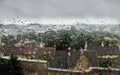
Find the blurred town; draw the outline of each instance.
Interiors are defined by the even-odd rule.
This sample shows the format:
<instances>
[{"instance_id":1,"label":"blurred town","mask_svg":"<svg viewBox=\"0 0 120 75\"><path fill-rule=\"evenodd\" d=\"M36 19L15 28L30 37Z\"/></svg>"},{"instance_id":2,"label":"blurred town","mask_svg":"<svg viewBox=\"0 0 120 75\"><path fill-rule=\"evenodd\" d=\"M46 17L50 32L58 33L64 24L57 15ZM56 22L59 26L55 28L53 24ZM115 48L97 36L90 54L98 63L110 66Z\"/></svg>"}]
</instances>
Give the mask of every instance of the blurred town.
<instances>
[{"instance_id":1,"label":"blurred town","mask_svg":"<svg viewBox=\"0 0 120 75\"><path fill-rule=\"evenodd\" d=\"M82 29L78 29L74 26L71 26L71 28L60 29L54 30L50 29L39 32L38 33L34 31L26 32L20 34L16 34L14 35L10 34L6 35L2 34L0 38L0 65L4 65L1 63L3 62L2 60L8 58L6 57L15 56L20 60L31 60L29 61L36 60L40 60L39 63L41 63L41 61L46 61L46 69L40 73L40 72L33 74L32 73L36 68L38 67L30 67L24 68L29 64L26 64L23 66L24 72L28 70L33 68L33 71L31 69L30 71L32 72L24 75L76 75L74 74L81 75L119 75L120 73L120 37L119 30L115 33L113 33L112 29L111 31L106 30L100 31L105 28L103 28L101 27L97 29L93 29L92 27L86 30ZM117 25L117 28L120 29L120 25ZM21 62L24 63L26 62Z\"/></svg>"}]
</instances>

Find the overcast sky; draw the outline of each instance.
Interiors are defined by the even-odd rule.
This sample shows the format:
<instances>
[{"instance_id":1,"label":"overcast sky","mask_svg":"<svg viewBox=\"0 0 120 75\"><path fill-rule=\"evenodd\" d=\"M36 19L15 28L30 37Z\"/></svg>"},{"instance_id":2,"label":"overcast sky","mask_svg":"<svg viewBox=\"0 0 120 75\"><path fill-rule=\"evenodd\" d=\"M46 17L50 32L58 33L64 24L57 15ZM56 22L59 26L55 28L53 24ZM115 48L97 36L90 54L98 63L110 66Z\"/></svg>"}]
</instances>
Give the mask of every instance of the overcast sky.
<instances>
[{"instance_id":1,"label":"overcast sky","mask_svg":"<svg viewBox=\"0 0 120 75\"><path fill-rule=\"evenodd\" d=\"M42 18L46 17L53 18L57 17L68 18L72 17L73 18L81 18L88 17L105 18L110 18L118 20L120 20L120 0L0 0L0 18L7 17L9 18L18 16L22 17L33 18Z\"/></svg>"}]
</instances>

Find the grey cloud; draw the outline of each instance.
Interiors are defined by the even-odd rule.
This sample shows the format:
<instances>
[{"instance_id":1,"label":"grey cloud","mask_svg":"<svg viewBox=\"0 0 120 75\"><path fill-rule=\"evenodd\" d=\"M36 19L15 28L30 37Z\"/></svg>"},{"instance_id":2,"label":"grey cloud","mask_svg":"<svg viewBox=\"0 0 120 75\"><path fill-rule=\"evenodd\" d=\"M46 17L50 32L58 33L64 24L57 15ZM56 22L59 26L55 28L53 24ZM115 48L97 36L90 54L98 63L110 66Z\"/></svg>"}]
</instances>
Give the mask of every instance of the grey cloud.
<instances>
[{"instance_id":1,"label":"grey cloud","mask_svg":"<svg viewBox=\"0 0 120 75\"><path fill-rule=\"evenodd\" d=\"M120 14L119 16L120 8L120 0L0 0L0 16L9 16L7 17L16 16L27 17L31 18L38 17L52 17L50 18L57 17L84 17L88 16L101 17L109 17L113 18L120 19Z\"/></svg>"}]
</instances>

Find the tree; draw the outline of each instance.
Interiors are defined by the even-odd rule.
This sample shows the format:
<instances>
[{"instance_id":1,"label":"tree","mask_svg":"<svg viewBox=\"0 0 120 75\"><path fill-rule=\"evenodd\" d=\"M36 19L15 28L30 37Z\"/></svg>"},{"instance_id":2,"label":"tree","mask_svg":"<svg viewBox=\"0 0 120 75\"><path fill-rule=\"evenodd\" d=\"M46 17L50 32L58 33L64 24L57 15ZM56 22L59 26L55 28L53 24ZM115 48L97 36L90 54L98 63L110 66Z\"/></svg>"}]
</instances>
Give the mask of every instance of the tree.
<instances>
[{"instance_id":1,"label":"tree","mask_svg":"<svg viewBox=\"0 0 120 75\"><path fill-rule=\"evenodd\" d=\"M56 49L59 50L68 50L68 47L70 47L71 41L71 37L70 39L71 33L70 35L69 31L65 30L62 30L59 34L59 41L56 45Z\"/></svg>"},{"instance_id":2,"label":"tree","mask_svg":"<svg viewBox=\"0 0 120 75\"><path fill-rule=\"evenodd\" d=\"M10 72L9 70L10 74L11 75L21 75L22 71L22 67L20 66L20 62L18 61L16 56L12 55L11 54L9 61L8 59L8 64L10 65L8 65Z\"/></svg>"},{"instance_id":3,"label":"tree","mask_svg":"<svg viewBox=\"0 0 120 75\"><path fill-rule=\"evenodd\" d=\"M9 36L2 36L1 42L8 46L11 45L15 44L16 42L15 37L11 35L7 35Z\"/></svg>"},{"instance_id":4,"label":"tree","mask_svg":"<svg viewBox=\"0 0 120 75\"><path fill-rule=\"evenodd\" d=\"M10 59L9 60L0 58L0 75L21 75L22 73L22 67L20 65L19 61L18 61L16 56L11 55Z\"/></svg>"},{"instance_id":5,"label":"tree","mask_svg":"<svg viewBox=\"0 0 120 75\"><path fill-rule=\"evenodd\" d=\"M5 45L8 44L8 40L6 36L3 35L1 39L1 42L5 44Z\"/></svg>"},{"instance_id":6,"label":"tree","mask_svg":"<svg viewBox=\"0 0 120 75\"><path fill-rule=\"evenodd\" d=\"M48 53L44 52L37 58L41 60L51 61L52 60L52 56Z\"/></svg>"},{"instance_id":7,"label":"tree","mask_svg":"<svg viewBox=\"0 0 120 75\"><path fill-rule=\"evenodd\" d=\"M113 66L112 60L108 59L104 60L99 62L99 66L102 67L108 68Z\"/></svg>"},{"instance_id":8,"label":"tree","mask_svg":"<svg viewBox=\"0 0 120 75\"><path fill-rule=\"evenodd\" d=\"M82 49L84 49L86 42L89 42L90 37L87 37L89 36L84 34L84 33L80 33L77 35L72 36L72 40L73 44L72 42L72 47L77 50Z\"/></svg>"},{"instance_id":9,"label":"tree","mask_svg":"<svg viewBox=\"0 0 120 75\"><path fill-rule=\"evenodd\" d=\"M58 42L59 38L57 32L53 31L54 30L50 30L46 32L45 31L43 38L44 43L45 41L45 46L54 47L54 44L55 46Z\"/></svg>"},{"instance_id":10,"label":"tree","mask_svg":"<svg viewBox=\"0 0 120 75\"><path fill-rule=\"evenodd\" d=\"M20 41L22 38L22 37L19 33L16 37L16 42Z\"/></svg>"},{"instance_id":11,"label":"tree","mask_svg":"<svg viewBox=\"0 0 120 75\"><path fill-rule=\"evenodd\" d=\"M0 75L9 75L9 70L7 60L0 58Z\"/></svg>"}]
</instances>

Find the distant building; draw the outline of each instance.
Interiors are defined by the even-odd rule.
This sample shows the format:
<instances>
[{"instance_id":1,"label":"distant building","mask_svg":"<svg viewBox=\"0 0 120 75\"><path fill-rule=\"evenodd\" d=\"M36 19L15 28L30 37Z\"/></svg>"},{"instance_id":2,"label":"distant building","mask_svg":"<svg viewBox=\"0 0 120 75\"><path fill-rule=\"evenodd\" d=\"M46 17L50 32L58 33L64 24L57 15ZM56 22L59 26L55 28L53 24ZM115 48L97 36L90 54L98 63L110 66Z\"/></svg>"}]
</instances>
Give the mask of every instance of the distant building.
<instances>
[{"instance_id":1,"label":"distant building","mask_svg":"<svg viewBox=\"0 0 120 75\"><path fill-rule=\"evenodd\" d=\"M51 54L51 56L54 56L54 47L44 47L45 44L41 42L40 43L36 41L27 41L29 40L25 41L24 43L19 43L15 44L15 54L19 56L33 56L38 57L41 53L45 52Z\"/></svg>"},{"instance_id":2,"label":"distant building","mask_svg":"<svg viewBox=\"0 0 120 75\"><path fill-rule=\"evenodd\" d=\"M120 67L120 62L119 64L120 60L120 52L119 47L115 45L113 46L102 46L92 45L87 47L87 51L85 53L86 56L89 60L91 64L91 66L99 66L99 62L103 61L104 60L109 59L113 61L114 67Z\"/></svg>"}]
</instances>

